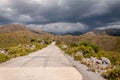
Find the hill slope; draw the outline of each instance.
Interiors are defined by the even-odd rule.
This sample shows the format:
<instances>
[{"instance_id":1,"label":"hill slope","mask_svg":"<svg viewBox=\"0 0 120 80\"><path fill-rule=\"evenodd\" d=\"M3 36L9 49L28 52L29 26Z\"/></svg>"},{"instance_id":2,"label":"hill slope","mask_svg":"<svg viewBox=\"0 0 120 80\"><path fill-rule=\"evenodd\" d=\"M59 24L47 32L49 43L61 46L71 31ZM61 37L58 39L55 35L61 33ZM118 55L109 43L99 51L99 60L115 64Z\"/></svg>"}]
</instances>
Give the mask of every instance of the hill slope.
<instances>
[{"instance_id":1,"label":"hill slope","mask_svg":"<svg viewBox=\"0 0 120 80\"><path fill-rule=\"evenodd\" d=\"M0 27L0 33L7 33L20 31L28 31L29 29L24 26L26 25L14 24L10 24L8 25L4 25Z\"/></svg>"},{"instance_id":2,"label":"hill slope","mask_svg":"<svg viewBox=\"0 0 120 80\"><path fill-rule=\"evenodd\" d=\"M6 25L2 27L0 27L0 48L8 48L14 46L16 46L20 44L26 44L31 43L31 41L35 42L33 41L39 41L39 42L43 40L49 41L50 37L52 38L53 35L50 34L46 32L42 33L44 32L42 32L38 34L38 32L28 29L26 26L18 24L9 24L11 25Z\"/></svg>"},{"instance_id":3,"label":"hill slope","mask_svg":"<svg viewBox=\"0 0 120 80\"><path fill-rule=\"evenodd\" d=\"M120 37L118 36L103 35L99 34L95 34L95 33L91 31L92 32L89 32L79 36L66 35L62 36L58 36L56 39L56 40L58 43L69 44L75 44L73 43L78 44L81 42L88 42L98 44L101 48L105 50L110 51L120 52Z\"/></svg>"}]
</instances>

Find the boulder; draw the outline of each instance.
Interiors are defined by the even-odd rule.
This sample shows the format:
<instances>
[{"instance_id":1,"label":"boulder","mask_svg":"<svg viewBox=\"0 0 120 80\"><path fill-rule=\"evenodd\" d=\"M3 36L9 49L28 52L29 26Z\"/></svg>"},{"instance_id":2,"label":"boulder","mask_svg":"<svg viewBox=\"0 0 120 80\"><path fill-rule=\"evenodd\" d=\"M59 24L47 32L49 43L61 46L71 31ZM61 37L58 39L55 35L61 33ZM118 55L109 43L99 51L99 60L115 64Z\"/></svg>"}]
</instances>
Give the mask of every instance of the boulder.
<instances>
[{"instance_id":1,"label":"boulder","mask_svg":"<svg viewBox=\"0 0 120 80\"><path fill-rule=\"evenodd\" d=\"M111 63L109 59L104 57L101 57L102 63L103 64L111 66Z\"/></svg>"},{"instance_id":2,"label":"boulder","mask_svg":"<svg viewBox=\"0 0 120 80\"><path fill-rule=\"evenodd\" d=\"M98 64L102 64L102 61L97 59L96 62Z\"/></svg>"},{"instance_id":3,"label":"boulder","mask_svg":"<svg viewBox=\"0 0 120 80\"><path fill-rule=\"evenodd\" d=\"M77 56L83 56L83 53L79 51L74 55Z\"/></svg>"},{"instance_id":4,"label":"boulder","mask_svg":"<svg viewBox=\"0 0 120 80\"><path fill-rule=\"evenodd\" d=\"M89 58L91 59L92 63L94 63L94 65L97 61L97 59L98 58L94 57Z\"/></svg>"},{"instance_id":5,"label":"boulder","mask_svg":"<svg viewBox=\"0 0 120 80\"><path fill-rule=\"evenodd\" d=\"M26 48L31 49L32 49L32 50L36 48L35 45L27 45Z\"/></svg>"},{"instance_id":6,"label":"boulder","mask_svg":"<svg viewBox=\"0 0 120 80\"><path fill-rule=\"evenodd\" d=\"M44 40L42 40L40 44L43 45L45 45L46 44Z\"/></svg>"},{"instance_id":7,"label":"boulder","mask_svg":"<svg viewBox=\"0 0 120 80\"><path fill-rule=\"evenodd\" d=\"M96 57L93 57L89 58L83 58L82 63L83 63L89 66L89 70L92 71L97 72L101 72L103 70L108 70L106 69L111 68L111 63L109 59L104 57L101 57L101 59L97 59Z\"/></svg>"},{"instance_id":8,"label":"boulder","mask_svg":"<svg viewBox=\"0 0 120 80\"><path fill-rule=\"evenodd\" d=\"M6 56L7 52L7 51L0 48L0 53L5 54Z\"/></svg>"},{"instance_id":9,"label":"boulder","mask_svg":"<svg viewBox=\"0 0 120 80\"><path fill-rule=\"evenodd\" d=\"M89 58L85 58L85 61L90 62L91 62L93 61Z\"/></svg>"},{"instance_id":10,"label":"boulder","mask_svg":"<svg viewBox=\"0 0 120 80\"><path fill-rule=\"evenodd\" d=\"M65 45L63 45L62 48L66 49L68 47Z\"/></svg>"}]
</instances>

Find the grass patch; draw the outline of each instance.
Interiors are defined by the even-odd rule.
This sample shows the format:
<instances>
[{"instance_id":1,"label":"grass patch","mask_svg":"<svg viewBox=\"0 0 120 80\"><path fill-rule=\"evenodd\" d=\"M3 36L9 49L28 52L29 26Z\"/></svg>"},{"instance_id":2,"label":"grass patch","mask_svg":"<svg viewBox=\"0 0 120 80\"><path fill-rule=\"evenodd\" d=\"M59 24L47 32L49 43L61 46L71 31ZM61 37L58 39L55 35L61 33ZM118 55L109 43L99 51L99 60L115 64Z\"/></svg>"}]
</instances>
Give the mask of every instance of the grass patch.
<instances>
[{"instance_id":1,"label":"grass patch","mask_svg":"<svg viewBox=\"0 0 120 80\"><path fill-rule=\"evenodd\" d=\"M11 58L7 55L3 55L5 54L0 53L0 63L3 62L4 62L10 59Z\"/></svg>"}]
</instances>

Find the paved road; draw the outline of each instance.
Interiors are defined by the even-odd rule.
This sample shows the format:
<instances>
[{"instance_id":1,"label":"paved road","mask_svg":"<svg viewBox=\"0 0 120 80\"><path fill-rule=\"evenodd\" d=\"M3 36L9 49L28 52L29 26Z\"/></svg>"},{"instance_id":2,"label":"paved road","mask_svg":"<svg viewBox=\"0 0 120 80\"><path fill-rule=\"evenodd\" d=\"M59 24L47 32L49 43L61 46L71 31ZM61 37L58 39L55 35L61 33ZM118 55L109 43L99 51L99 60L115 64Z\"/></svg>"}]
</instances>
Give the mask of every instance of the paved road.
<instances>
[{"instance_id":1,"label":"paved road","mask_svg":"<svg viewBox=\"0 0 120 80\"><path fill-rule=\"evenodd\" d=\"M30 54L26 56L16 58L12 59L11 60L4 63L0 64L0 80L82 80L82 76L81 75L72 65L62 53L60 49L56 46L55 45L54 41L53 43L46 48L43 49L36 52Z\"/></svg>"}]
</instances>

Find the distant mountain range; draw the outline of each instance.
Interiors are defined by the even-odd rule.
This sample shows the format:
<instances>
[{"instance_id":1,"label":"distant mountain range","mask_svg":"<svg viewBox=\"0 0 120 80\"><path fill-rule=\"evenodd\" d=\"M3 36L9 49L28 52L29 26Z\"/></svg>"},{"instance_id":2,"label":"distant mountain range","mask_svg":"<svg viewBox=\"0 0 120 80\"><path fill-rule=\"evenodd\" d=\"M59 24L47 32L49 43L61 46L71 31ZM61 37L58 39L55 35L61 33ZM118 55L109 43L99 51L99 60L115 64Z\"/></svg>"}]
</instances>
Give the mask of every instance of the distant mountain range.
<instances>
[{"instance_id":1,"label":"distant mountain range","mask_svg":"<svg viewBox=\"0 0 120 80\"><path fill-rule=\"evenodd\" d=\"M112 28L108 29L106 29L100 30L100 29L89 31L92 32L97 35L107 35L116 36L120 36L120 29ZM81 35L86 33L84 32L80 32L76 31L78 32L67 33L67 34L72 35L78 35L76 36ZM90 32L85 32L88 33ZM66 34L65 33L65 35L66 35Z\"/></svg>"},{"instance_id":2,"label":"distant mountain range","mask_svg":"<svg viewBox=\"0 0 120 80\"><path fill-rule=\"evenodd\" d=\"M69 35L76 35L76 36L84 34L83 32L78 31L76 32L66 33Z\"/></svg>"},{"instance_id":3,"label":"distant mountain range","mask_svg":"<svg viewBox=\"0 0 120 80\"><path fill-rule=\"evenodd\" d=\"M50 32L52 33L43 31L40 29L33 28L29 27L24 26L26 25L16 24L10 24L8 25L4 25L0 27L0 33L6 33L20 31L30 31L34 33L41 34L56 34L54 33ZM120 29L112 28L108 28L110 29L101 29L103 30L99 29L97 29L89 32L92 32L97 35L109 35L116 36L120 36ZM78 35L76 36L81 35L86 33L79 31L75 32L74 32L63 34L60 35Z\"/></svg>"},{"instance_id":4,"label":"distant mountain range","mask_svg":"<svg viewBox=\"0 0 120 80\"><path fill-rule=\"evenodd\" d=\"M108 29L100 30L95 30L93 31L95 34L106 35L119 36L120 36L120 29L112 28Z\"/></svg>"}]
</instances>

